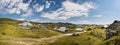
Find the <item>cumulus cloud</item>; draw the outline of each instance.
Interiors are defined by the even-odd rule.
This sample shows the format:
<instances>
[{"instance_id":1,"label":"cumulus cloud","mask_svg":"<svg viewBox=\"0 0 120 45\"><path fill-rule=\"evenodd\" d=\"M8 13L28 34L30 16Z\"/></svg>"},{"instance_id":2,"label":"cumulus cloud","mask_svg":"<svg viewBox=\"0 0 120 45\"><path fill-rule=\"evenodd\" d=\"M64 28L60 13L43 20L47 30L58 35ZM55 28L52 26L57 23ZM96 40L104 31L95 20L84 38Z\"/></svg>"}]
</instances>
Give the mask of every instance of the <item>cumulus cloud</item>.
<instances>
[{"instance_id":1,"label":"cumulus cloud","mask_svg":"<svg viewBox=\"0 0 120 45\"><path fill-rule=\"evenodd\" d=\"M55 20L66 20L73 17L83 16L87 17L89 13L90 9L95 9L96 7L96 5L91 2L87 2L82 4L72 2L72 1L67 0L63 2L62 3L62 7L56 10L56 11L42 12L44 9L50 8L51 4L51 3L56 4L56 2L52 1L47 1L46 0L45 5L40 5L39 3L35 3L34 6L33 4L31 8L30 5L30 4L32 0L30 0L26 3L21 2L24 0L1 0L0 3L0 11L4 12L4 11L10 14L14 14L21 15L19 16L26 18L24 17L28 17L36 14L33 13L34 11L40 13L40 12L43 13L39 15L41 15L41 17L50 19Z\"/></svg>"},{"instance_id":2,"label":"cumulus cloud","mask_svg":"<svg viewBox=\"0 0 120 45\"><path fill-rule=\"evenodd\" d=\"M46 0L45 5L42 5L38 4L38 3L33 6L33 8L34 8L36 12L41 12L45 9L46 9L50 8L51 4L52 3L56 3L53 1L47 1Z\"/></svg>"},{"instance_id":3,"label":"cumulus cloud","mask_svg":"<svg viewBox=\"0 0 120 45\"><path fill-rule=\"evenodd\" d=\"M49 8L52 2L55 2L53 1L48 1L44 2L47 3L45 5L41 5L37 3L34 5L33 4L31 8L30 6L30 2L31 4L32 0L30 0L26 3L23 3L23 0L1 0L0 3L0 11L7 12L5 13L12 14L16 14L21 16L22 17L28 17L34 15L33 13L34 11L40 13L38 12L42 12L45 8ZM33 8L32 9L32 7L33 7Z\"/></svg>"},{"instance_id":4,"label":"cumulus cloud","mask_svg":"<svg viewBox=\"0 0 120 45\"><path fill-rule=\"evenodd\" d=\"M24 18L20 18L16 20L24 21L26 19Z\"/></svg>"},{"instance_id":5,"label":"cumulus cloud","mask_svg":"<svg viewBox=\"0 0 120 45\"><path fill-rule=\"evenodd\" d=\"M44 8L49 8L50 7L50 3L53 1L48 2L47 0L46 3L46 7Z\"/></svg>"},{"instance_id":6,"label":"cumulus cloud","mask_svg":"<svg viewBox=\"0 0 120 45\"><path fill-rule=\"evenodd\" d=\"M6 12L10 14L21 14L21 17L27 17L32 15L32 9L29 7L30 5L31 0L29 1L27 2L29 3L23 3L22 0L1 0L0 3L0 10L4 10ZM24 12L24 13L23 14L23 12Z\"/></svg>"},{"instance_id":7,"label":"cumulus cloud","mask_svg":"<svg viewBox=\"0 0 120 45\"><path fill-rule=\"evenodd\" d=\"M58 10L45 13L42 13L41 17L42 17L54 20L66 20L72 17L83 16L87 17L90 10L91 9L95 9L96 7L94 6L96 5L91 2L88 2L81 4L76 3L68 1L66 1L62 3L62 8L59 8Z\"/></svg>"},{"instance_id":8,"label":"cumulus cloud","mask_svg":"<svg viewBox=\"0 0 120 45\"><path fill-rule=\"evenodd\" d=\"M11 8L13 9L9 9L8 11L10 14L17 13L15 14L20 14L20 10L16 8Z\"/></svg>"},{"instance_id":9,"label":"cumulus cloud","mask_svg":"<svg viewBox=\"0 0 120 45\"><path fill-rule=\"evenodd\" d=\"M27 11L27 12L21 15L21 17L28 17L33 15L32 11L30 10Z\"/></svg>"},{"instance_id":10,"label":"cumulus cloud","mask_svg":"<svg viewBox=\"0 0 120 45\"><path fill-rule=\"evenodd\" d=\"M38 3L34 5L33 8L34 8L36 12L40 12L44 10L44 5L39 5Z\"/></svg>"}]
</instances>

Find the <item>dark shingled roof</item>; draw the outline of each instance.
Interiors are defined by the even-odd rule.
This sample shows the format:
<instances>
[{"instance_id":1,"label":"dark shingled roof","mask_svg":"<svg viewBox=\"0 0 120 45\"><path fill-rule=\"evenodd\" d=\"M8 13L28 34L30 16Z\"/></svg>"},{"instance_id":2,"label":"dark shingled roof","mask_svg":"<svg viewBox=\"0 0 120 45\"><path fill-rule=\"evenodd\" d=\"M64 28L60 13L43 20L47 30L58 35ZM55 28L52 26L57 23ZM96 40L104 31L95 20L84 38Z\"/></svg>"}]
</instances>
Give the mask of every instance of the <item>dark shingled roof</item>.
<instances>
[{"instance_id":1,"label":"dark shingled roof","mask_svg":"<svg viewBox=\"0 0 120 45\"><path fill-rule=\"evenodd\" d=\"M108 27L107 28L107 29L116 30L117 30L117 29L120 25L120 21L116 20Z\"/></svg>"}]
</instances>

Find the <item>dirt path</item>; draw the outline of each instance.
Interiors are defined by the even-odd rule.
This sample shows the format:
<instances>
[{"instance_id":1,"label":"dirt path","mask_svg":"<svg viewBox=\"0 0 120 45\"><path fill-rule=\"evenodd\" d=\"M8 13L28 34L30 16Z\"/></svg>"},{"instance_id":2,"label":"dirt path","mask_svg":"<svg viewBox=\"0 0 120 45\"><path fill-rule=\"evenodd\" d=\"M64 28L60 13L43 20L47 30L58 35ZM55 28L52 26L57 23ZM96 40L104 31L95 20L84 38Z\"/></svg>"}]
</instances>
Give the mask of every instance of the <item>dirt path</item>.
<instances>
[{"instance_id":1,"label":"dirt path","mask_svg":"<svg viewBox=\"0 0 120 45\"><path fill-rule=\"evenodd\" d=\"M56 36L54 36L47 38L42 38L38 40L40 41L46 41L53 42L59 38L65 36L69 36L73 34L74 33L67 33L69 34L64 34ZM85 33L86 31L82 32L76 32L80 34L82 33Z\"/></svg>"},{"instance_id":2,"label":"dirt path","mask_svg":"<svg viewBox=\"0 0 120 45\"><path fill-rule=\"evenodd\" d=\"M68 36L72 35L74 33L70 33L66 34L63 34L55 36L54 36L47 38L42 38L38 39L32 38L24 38L20 40L31 40L31 42L29 42L17 41L17 43L21 44L32 45L37 42L41 43L44 42L51 42L51 43L55 41L59 38L61 37ZM76 32L80 34L82 33L85 33L86 31L82 32Z\"/></svg>"}]
</instances>

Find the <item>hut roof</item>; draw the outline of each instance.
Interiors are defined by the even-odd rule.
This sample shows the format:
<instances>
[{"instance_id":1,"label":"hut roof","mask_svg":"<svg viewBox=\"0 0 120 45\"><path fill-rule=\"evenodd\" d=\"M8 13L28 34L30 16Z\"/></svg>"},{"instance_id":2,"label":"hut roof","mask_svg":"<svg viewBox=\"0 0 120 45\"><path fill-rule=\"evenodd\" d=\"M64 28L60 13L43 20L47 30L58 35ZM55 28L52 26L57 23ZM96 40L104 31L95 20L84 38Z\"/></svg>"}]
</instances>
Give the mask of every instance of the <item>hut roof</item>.
<instances>
[{"instance_id":1,"label":"hut roof","mask_svg":"<svg viewBox=\"0 0 120 45\"><path fill-rule=\"evenodd\" d=\"M67 29L66 27L61 27L58 29L57 30L65 32Z\"/></svg>"},{"instance_id":2,"label":"hut roof","mask_svg":"<svg viewBox=\"0 0 120 45\"><path fill-rule=\"evenodd\" d=\"M107 28L107 29L116 30L117 30L117 29L120 25L120 21L116 20L108 27Z\"/></svg>"},{"instance_id":3,"label":"hut roof","mask_svg":"<svg viewBox=\"0 0 120 45\"><path fill-rule=\"evenodd\" d=\"M76 30L84 30L81 28L76 28Z\"/></svg>"},{"instance_id":4,"label":"hut roof","mask_svg":"<svg viewBox=\"0 0 120 45\"><path fill-rule=\"evenodd\" d=\"M29 22L24 22L17 25L28 26L34 26Z\"/></svg>"}]
</instances>

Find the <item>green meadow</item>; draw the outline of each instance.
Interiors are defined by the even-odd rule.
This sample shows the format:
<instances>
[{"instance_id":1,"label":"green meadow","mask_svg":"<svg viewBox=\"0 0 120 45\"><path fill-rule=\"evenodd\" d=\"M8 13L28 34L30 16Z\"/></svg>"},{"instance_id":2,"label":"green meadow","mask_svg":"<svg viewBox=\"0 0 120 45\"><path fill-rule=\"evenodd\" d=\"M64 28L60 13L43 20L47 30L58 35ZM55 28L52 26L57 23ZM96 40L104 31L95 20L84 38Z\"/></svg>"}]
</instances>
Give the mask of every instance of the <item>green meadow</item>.
<instances>
[{"instance_id":1,"label":"green meadow","mask_svg":"<svg viewBox=\"0 0 120 45\"><path fill-rule=\"evenodd\" d=\"M33 27L29 29L20 28L22 27L17 25L23 21L19 21L6 18L0 18L0 22L2 22L0 25L0 45L119 45L120 40L119 36L113 35L111 38L107 39L106 40L106 36L105 29L102 28L98 26L80 26L65 24L67 25L63 24L62 26L62 24L58 24L50 23L43 24L41 25L48 26L47 30L44 28L37 28ZM77 36L71 36L73 35L68 36L64 36L57 38L59 37L49 39L50 37L57 36L69 33L71 33L75 32L75 28L78 28L76 27L81 27L83 29L87 31L87 32L80 34ZM68 31L70 32L65 33L57 31L54 30L55 25L56 26L60 27L63 26L67 27L72 30ZM31 23L36 25L40 23L35 22L31 22Z\"/></svg>"}]
</instances>

